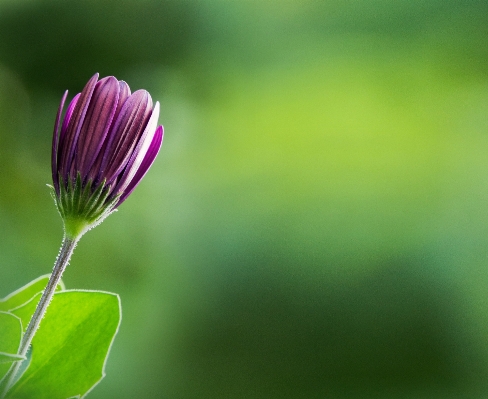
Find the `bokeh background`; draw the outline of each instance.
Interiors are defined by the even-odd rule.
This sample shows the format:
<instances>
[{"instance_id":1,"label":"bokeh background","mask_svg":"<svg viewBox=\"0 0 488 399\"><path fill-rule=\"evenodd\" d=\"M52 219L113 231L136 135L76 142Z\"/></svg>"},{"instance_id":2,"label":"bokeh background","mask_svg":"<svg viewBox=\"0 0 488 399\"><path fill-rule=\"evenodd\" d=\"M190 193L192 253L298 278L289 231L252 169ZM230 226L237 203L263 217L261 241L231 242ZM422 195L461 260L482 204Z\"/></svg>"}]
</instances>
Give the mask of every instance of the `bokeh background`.
<instances>
[{"instance_id":1,"label":"bokeh background","mask_svg":"<svg viewBox=\"0 0 488 399\"><path fill-rule=\"evenodd\" d=\"M55 114L63 91L69 89L71 98L95 72L126 80L132 89L145 88L162 104L161 120L166 131L162 152L144 181L117 213L81 240L64 278L67 288L101 289L121 294L124 319L107 365L107 376L89 398L245 399L304 398L486 398L488 394L488 2L484 0L219 1L147 0L0 0L0 297L51 270L62 236L62 225L45 184L50 182L50 145Z\"/></svg>"}]
</instances>

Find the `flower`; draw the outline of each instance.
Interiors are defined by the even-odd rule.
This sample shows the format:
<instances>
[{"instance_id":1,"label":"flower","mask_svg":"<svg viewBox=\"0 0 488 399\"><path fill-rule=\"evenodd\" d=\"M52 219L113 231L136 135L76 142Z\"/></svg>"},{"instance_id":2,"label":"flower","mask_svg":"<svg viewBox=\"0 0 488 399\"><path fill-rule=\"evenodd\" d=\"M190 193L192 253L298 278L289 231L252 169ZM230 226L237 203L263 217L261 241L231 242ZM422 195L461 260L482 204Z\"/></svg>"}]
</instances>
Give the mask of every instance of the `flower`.
<instances>
[{"instance_id":1,"label":"flower","mask_svg":"<svg viewBox=\"0 0 488 399\"><path fill-rule=\"evenodd\" d=\"M163 126L157 126L159 114L159 101L153 106L151 97L146 90L138 90L131 94L129 86L123 81L118 81L113 75L99 80L96 73L88 82L82 91L73 98L67 109L61 124L61 116L68 91L65 92L56 116L52 146L52 160L53 196L64 223L65 233L69 238L79 237L91 228L100 223L126 199L142 179L152 164L160 149L163 137Z\"/></svg>"}]
</instances>

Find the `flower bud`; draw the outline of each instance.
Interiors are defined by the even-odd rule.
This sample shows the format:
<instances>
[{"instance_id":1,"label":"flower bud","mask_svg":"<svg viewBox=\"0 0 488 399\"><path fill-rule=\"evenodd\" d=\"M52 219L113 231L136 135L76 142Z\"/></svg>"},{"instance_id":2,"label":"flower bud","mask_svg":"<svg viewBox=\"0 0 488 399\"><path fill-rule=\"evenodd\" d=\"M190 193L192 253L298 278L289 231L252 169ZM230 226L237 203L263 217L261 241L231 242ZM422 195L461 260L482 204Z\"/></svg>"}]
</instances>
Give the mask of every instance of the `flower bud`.
<instances>
[{"instance_id":1,"label":"flower bud","mask_svg":"<svg viewBox=\"0 0 488 399\"><path fill-rule=\"evenodd\" d=\"M151 97L147 91L139 90L131 94L129 86L123 81L119 81L112 76L99 79L96 73L88 82L82 92L74 97L68 107L61 124L61 116L68 91L64 93L56 118L52 146L52 163L53 195L59 212L64 222L65 234L72 238L79 237L91 228L100 223L126 199L142 179L152 164L160 149L163 137L163 127L157 125L159 114L159 101L153 106Z\"/></svg>"}]
</instances>

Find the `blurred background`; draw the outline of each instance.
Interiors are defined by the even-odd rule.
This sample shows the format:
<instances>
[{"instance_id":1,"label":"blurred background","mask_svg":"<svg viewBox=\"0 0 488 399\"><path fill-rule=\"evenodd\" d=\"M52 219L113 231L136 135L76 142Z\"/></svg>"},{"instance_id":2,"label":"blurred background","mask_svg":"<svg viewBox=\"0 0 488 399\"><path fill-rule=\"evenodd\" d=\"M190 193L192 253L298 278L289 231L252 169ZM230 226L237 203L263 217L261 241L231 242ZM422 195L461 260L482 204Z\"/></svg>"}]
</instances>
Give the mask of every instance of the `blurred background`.
<instances>
[{"instance_id":1,"label":"blurred background","mask_svg":"<svg viewBox=\"0 0 488 399\"><path fill-rule=\"evenodd\" d=\"M162 151L143 182L117 213L81 240L64 278L67 288L100 289L121 294L124 318L107 365L107 376L89 398L247 399L290 398L487 398L488 392L488 4L486 0L219 1L149 0L0 0L0 297L51 270L62 236L62 225L46 186L50 181L50 146L55 115L63 91L69 88L71 99L95 72L126 80L133 90L145 88L161 103L165 137Z\"/></svg>"}]
</instances>

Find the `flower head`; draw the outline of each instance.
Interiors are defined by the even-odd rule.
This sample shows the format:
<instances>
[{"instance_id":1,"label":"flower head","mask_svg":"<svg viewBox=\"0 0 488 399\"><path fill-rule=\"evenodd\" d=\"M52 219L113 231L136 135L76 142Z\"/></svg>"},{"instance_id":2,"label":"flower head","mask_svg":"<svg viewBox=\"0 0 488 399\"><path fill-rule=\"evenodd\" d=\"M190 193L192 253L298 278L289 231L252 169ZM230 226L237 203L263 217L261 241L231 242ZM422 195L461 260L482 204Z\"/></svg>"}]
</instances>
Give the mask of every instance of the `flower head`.
<instances>
[{"instance_id":1,"label":"flower head","mask_svg":"<svg viewBox=\"0 0 488 399\"><path fill-rule=\"evenodd\" d=\"M131 193L149 169L160 149L163 137L163 126L157 126L159 114L159 101L153 106L151 97L146 90L138 90L131 94L129 86L123 81L119 81L112 76L99 79L96 73L88 82L81 93L74 97L68 107L61 124L61 116L68 91L64 93L56 118L52 146L52 163L53 195L60 214L63 219L66 235L73 237L81 236L85 232L99 223L119 206Z\"/></svg>"}]
</instances>

